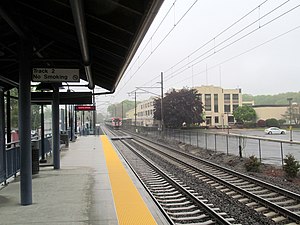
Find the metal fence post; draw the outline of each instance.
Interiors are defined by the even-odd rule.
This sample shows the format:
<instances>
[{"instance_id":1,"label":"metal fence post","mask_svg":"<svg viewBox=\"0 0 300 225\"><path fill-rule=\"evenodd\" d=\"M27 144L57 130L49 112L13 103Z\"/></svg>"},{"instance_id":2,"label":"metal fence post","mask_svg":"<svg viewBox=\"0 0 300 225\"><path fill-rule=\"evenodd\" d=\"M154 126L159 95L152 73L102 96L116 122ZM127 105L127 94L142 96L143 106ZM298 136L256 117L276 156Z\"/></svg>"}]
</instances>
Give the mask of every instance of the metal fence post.
<instances>
[{"instance_id":1,"label":"metal fence post","mask_svg":"<svg viewBox=\"0 0 300 225\"><path fill-rule=\"evenodd\" d=\"M226 135L226 141L227 151L227 155L229 155L229 139L228 141L229 137L230 136Z\"/></svg>"},{"instance_id":2,"label":"metal fence post","mask_svg":"<svg viewBox=\"0 0 300 225\"><path fill-rule=\"evenodd\" d=\"M242 149L241 142L241 138L239 135L238 139L239 143L238 149L239 147L239 157L242 158Z\"/></svg>"},{"instance_id":3,"label":"metal fence post","mask_svg":"<svg viewBox=\"0 0 300 225\"><path fill-rule=\"evenodd\" d=\"M259 138L259 155L260 163L262 161L261 148L261 140Z\"/></svg>"},{"instance_id":4,"label":"metal fence post","mask_svg":"<svg viewBox=\"0 0 300 225\"><path fill-rule=\"evenodd\" d=\"M199 132L197 130L197 149L198 147L198 136Z\"/></svg>"},{"instance_id":5,"label":"metal fence post","mask_svg":"<svg viewBox=\"0 0 300 225\"><path fill-rule=\"evenodd\" d=\"M191 141L191 133L193 132L189 131L190 142L190 146L192 144Z\"/></svg>"},{"instance_id":6,"label":"metal fence post","mask_svg":"<svg viewBox=\"0 0 300 225\"><path fill-rule=\"evenodd\" d=\"M217 152L217 134L214 134L215 148L215 152Z\"/></svg>"},{"instance_id":7,"label":"metal fence post","mask_svg":"<svg viewBox=\"0 0 300 225\"><path fill-rule=\"evenodd\" d=\"M206 147L205 147L207 151L207 134L206 132L205 135L205 145Z\"/></svg>"},{"instance_id":8,"label":"metal fence post","mask_svg":"<svg viewBox=\"0 0 300 225\"><path fill-rule=\"evenodd\" d=\"M171 130L173 131L173 139L175 142L175 129Z\"/></svg>"},{"instance_id":9,"label":"metal fence post","mask_svg":"<svg viewBox=\"0 0 300 225\"><path fill-rule=\"evenodd\" d=\"M283 147L282 142L280 142L281 148L281 155L282 167L284 164L284 160L283 157L284 159L283 152Z\"/></svg>"}]
</instances>

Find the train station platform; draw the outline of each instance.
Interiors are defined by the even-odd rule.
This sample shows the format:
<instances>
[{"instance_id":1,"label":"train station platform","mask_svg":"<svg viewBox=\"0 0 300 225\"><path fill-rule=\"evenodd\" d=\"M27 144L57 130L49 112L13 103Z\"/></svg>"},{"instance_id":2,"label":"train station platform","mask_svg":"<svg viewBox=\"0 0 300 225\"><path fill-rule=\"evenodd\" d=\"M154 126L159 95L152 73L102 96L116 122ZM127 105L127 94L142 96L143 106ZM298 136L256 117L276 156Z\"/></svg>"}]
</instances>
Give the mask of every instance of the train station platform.
<instances>
[{"instance_id":1,"label":"train station platform","mask_svg":"<svg viewBox=\"0 0 300 225\"><path fill-rule=\"evenodd\" d=\"M20 206L20 187L19 176L5 187L1 187L0 192L0 224L16 224L20 225L35 224L63 225L76 224L82 225L87 224L94 225L119 225L168 224L150 197L147 193L121 157L115 150L110 140L104 135L100 136L81 136L74 142L70 143L69 148L61 151L61 170L55 170L51 167L41 167L38 174L33 175L33 204L26 206Z\"/></svg>"}]
</instances>

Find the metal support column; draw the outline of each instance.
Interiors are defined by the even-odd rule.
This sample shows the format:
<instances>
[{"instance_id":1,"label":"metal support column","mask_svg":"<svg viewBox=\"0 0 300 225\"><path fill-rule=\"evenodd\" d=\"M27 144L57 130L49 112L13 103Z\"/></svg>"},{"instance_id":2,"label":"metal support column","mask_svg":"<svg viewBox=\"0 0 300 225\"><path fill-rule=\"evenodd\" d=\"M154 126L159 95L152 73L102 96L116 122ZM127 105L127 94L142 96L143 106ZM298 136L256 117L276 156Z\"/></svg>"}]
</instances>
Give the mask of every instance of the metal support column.
<instances>
[{"instance_id":1,"label":"metal support column","mask_svg":"<svg viewBox=\"0 0 300 225\"><path fill-rule=\"evenodd\" d=\"M19 116L20 150L21 154L20 177L21 205L32 205L32 161L31 138L31 89L30 85L32 72L32 68L31 64L32 56L33 44L29 41L21 40L21 46L19 68Z\"/></svg>"},{"instance_id":2,"label":"metal support column","mask_svg":"<svg viewBox=\"0 0 300 225\"><path fill-rule=\"evenodd\" d=\"M75 125L74 129L75 135L77 132L77 111L74 111L75 117L75 121L74 125Z\"/></svg>"},{"instance_id":3,"label":"metal support column","mask_svg":"<svg viewBox=\"0 0 300 225\"><path fill-rule=\"evenodd\" d=\"M11 104L10 91L7 91L6 104L6 116L7 122L6 122L7 138L6 136L7 143L10 143L11 141Z\"/></svg>"},{"instance_id":4,"label":"metal support column","mask_svg":"<svg viewBox=\"0 0 300 225\"><path fill-rule=\"evenodd\" d=\"M71 134L70 139L70 141L75 141L74 128L74 109L73 105L70 105L70 136Z\"/></svg>"},{"instance_id":5,"label":"metal support column","mask_svg":"<svg viewBox=\"0 0 300 225\"><path fill-rule=\"evenodd\" d=\"M4 119L0 119L0 178L4 178L6 180L7 177L6 176L7 173L6 168L6 156L5 137L5 121ZM0 118L5 118L5 109L4 92L1 86L0 89Z\"/></svg>"},{"instance_id":6,"label":"metal support column","mask_svg":"<svg viewBox=\"0 0 300 225\"><path fill-rule=\"evenodd\" d=\"M52 111L52 130L53 136L52 134L53 146L53 161L54 169L60 169L60 142L59 123L59 91L57 87L55 87L53 91Z\"/></svg>"},{"instance_id":7,"label":"metal support column","mask_svg":"<svg viewBox=\"0 0 300 225\"><path fill-rule=\"evenodd\" d=\"M136 97L136 90L135 93L135 107L134 116L135 120L134 121L135 131L136 133L137 125L137 112L136 114L137 110Z\"/></svg>"},{"instance_id":8,"label":"metal support column","mask_svg":"<svg viewBox=\"0 0 300 225\"><path fill-rule=\"evenodd\" d=\"M85 114L83 110L82 113L82 127L83 135L86 135L85 131L86 129L85 124L85 120L84 115L85 117L84 113Z\"/></svg>"},{"instance_id":9,"label":"metal support column","mask_svg":"<svg viewBox=\"0 0 300 225\"><path fill-rule=\"evenodd\" d=\"M61 117L60 116L61 120L61 131L64 131L65 129L65 122L64 117L65 119L64 114L64 109L60 109Z\"/></svg>"},{"instance_id":10,"label":"metal support column","mask_svg":"<svg viewBox=\"0 0 300 225\"><path fill-rule=\"evenodd\" d=\"M45 163L48 161L45 158L45 133L44 118L44 106L45 105L41 104L41 158L40 163Z\"/></svg>"},{"instance_id":11,"label":"metal support column","mask_svg":"<svg viewBox=\"0 0 300 225\"><path fill-rule=\"evenodd\" d=\"M164 125L164 121L163 114L164 116L163 105L163 72L161 72L161 131L163 136Z\"/></svg>"},{"instance_id":12,"label":"metal support column","mask_svg":"<svg viewBox=\"0 0 300 225\"><path fill-rule=\"evenodd\" d=\"M65 129L66 133L68 129L68 125L67 116L68 118L67 111L67 105L65 105Z\"/></svg>"},{"instance_id":13,"label":"metal support column","mask_svg":"<svg viewBox=\"0 0 300 225\"><path fill-rule=\"evenodd\" d=\"M93 106L95 106L95 110L93 112L93 131L95 136L96 134L96 122L97 124L96 117L97 117L96 112L96 105L94 91L93 89Z\"/></svg>"}]
</instances>

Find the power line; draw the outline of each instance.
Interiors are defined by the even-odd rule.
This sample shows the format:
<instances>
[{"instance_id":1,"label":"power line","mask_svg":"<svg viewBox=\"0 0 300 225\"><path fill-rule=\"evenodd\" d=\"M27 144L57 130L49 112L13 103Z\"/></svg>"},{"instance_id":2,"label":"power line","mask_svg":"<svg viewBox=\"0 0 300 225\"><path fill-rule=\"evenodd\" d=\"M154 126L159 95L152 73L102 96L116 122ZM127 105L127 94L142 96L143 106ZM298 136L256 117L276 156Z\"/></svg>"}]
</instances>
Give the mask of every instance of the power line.
<instances>
[{"instance_id":1,"label":"power line","mask_svg":"<svg viewBox=\"0 0 300 225\"><path fill-rule=\"evenodd\" d=\"M212 51L214 52L209 55L202 60L201 61L208 58L213 55L217 52L219 52L220 51L215 51L215 49L228 41L242 32L256 23L265 17L269 15L277 10L290 1L291 0L288 0L276 7L267 13L263 16L252 22L243 28L226 39L218 44L219 45L214 45L214 46L203 53L199 56L182 66L178 69L174 71L170 74L166 76L166 79L171 76L174 77L173 74L192 63L203 56ZM250 32L246 35L245 35L241 38L238 39L230 44L225 46L226 47L228 47L234 43L235 43L240 40L263 27L264 25L263 26L259 25L259 27ZM215 39L215 38L211 40L204 45L199 48L200 50L213 40ZM271 20L272 23L275 20ZM269 24L268 22L266 25ZM299 6L298 4L297 8ZM198 63L193 64L194 65ZM286 13L282 14L283 15Z\"/></svg>"},{"instance_id":2,"label":"power line","mask_svg":"<svg viewBox=\"0 0 300 225\"><path fill-rule=\"evenodd\" d=\"M130 71L136 63L146 48L152 40L156 33L167 17L171 11L172 8L176 6L175 5L176 0L175 0L172 5L167 12L157 27L153 33L144 47L139 54L137 58L133 63L129 70Z\"/></svg>"},{"instance_id":3,"label":"power line","mask_svg":"<svg viewBox=\"0 0 300 225\"><path fill-rule=\"evenodd\" d=\"M287 31L264 42L249 49L239 54L229 58L225 60L220 63L216 64L215 65L208 68L207 70L210 70L220 66L232 60L241 56L258 48L273 41L290 33L300 28L300 25L295 27L294 28ZM206 72L206 68L198 73L192 75L194 76L205 73ZM191 78L191 76L187 78L186 78L175 83L173 84L181 83Z\"/></svg>"},{"instance_id":4,"label":"power line","mask_svg":"<svg viewBox=\"0 0 300 225\"><path fill-rule=\"evenodd\" d=\"M158 44L151 52L142 63L137 69L130 77L129 80L124 83L124 85L117 91L120 92L128 83L136 74L140 69L148 60L152 55L160 46L167 38L179 23L180 23L190 10L191 10L198 0L195 0L194 2L189 8L178 21L164 37ZM172 7L175 6L175 0ZM139 54L138 59L140 56ZM144 49L143 50L144 52Z\"/></svg>"},{"instance_id":5,"label":"power line","mask_svg":"<svg viewBox=\"0 0 300 225\"><path fill-rule=\"evenodd\" d=\"M194 62L195 62L192 66L204 61L205 59L209 58L215 54L225 49L239 41L252 34L262 28L266 26L280 18L288 13L289 13L299 7L300 5L298 5L290 9L278 16L273 19L270 20L264 24L257 28L251 31L237 39L228 44L216 51L215 48L226 42L233 37L237 35L236 34L241 32L241 30L234 34L233 35L212 48L208 50L207 51L181 67L174 72L166 76L166 81L180 74L191 67L188 65ZM205 57L198 61L196 62L194 61L204 56ZM210 54L206 56L204 55L210 52L212 52ZM267 14L263 15L266 16L266 15ZM245 28L241 29L244 30L244 29ZM271 12L267 13L268 14ZM211 51L214 50L213 52Z\"/></svg>"},{"instance_id":6,"label":"power line","mask_svg":"<svg viewBox=\"0 0 300 225\"><path fill-rule=\"evenodd\" d=\"M251 14L257 9L259 8L267 2L269 0L266 0L251 10L239 19L223 30L219 33L213 38L201 46L197 49L195 50L186 57L181 60L171 67L164 72L165 73L166 73L172 69L176 66L178 65L188 58L189 58L197 52L206 46L213 41L215 41L215 39L223 34L231 28L247 17ZM145 83L145 84L143 85L148 84L155 80L159 78L160 77L159 75L155 77L150 81ZM166 79L171 75L176 72L178 71L177 69L174 73L174 71L169 75L168 75L165 77ZM192 63L194 61L190 61L188 64ZM284 4L287 3L286 1ZM181 69L183 68L178 69L180 70ZM184 67L187 65L183 66Z\"/></svg>"},{"instance_id":7,"label":"power line","mask_svg":"<svg viewBox=\"0 0 300 225\"><path fill-rule=\"evenodd\" d=\"M247 17L251 14L258 8L260 7L268 1L269 0L265 0L264 2L257 6L253 9L251 10L239 19L226 28L218 34L213 38L195 50L186 57L181 60L174 65L167 69L165 72L166 73L170 70L174 68L174 67L190 57L197 52L213 41L231 28Z\"/></svg>"}]
</instances>

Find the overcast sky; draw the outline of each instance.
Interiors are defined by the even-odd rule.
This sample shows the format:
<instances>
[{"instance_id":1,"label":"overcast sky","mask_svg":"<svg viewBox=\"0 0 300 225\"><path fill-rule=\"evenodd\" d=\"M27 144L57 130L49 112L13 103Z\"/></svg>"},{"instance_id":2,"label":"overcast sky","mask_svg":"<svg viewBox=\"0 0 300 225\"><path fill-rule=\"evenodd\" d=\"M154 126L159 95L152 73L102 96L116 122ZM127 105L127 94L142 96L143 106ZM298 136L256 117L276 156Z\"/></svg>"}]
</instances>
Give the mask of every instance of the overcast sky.
<instances>
[{"instance_id":1,"label":"overcast sky","mask_svg":"<svg viewBox=\"0 0 300 225\"><path fill-rule=\"evenodd\" d=\"M121 102L125 99L130 99L128 93L134 91L136 87L152 87L145 90L159 94L160 80L160 73L164 72L164 93L171 88L193 87L204 85L220 86L224 88L241 88L243 93L255 95L284 93L289 91L296 92L300 91L300 13L299 0L221 0L176 0L165 0L158 14L124 76L118 86L116 92L113 96L101 97L101 101ZM138 94L138 100L148 99L148 94Z\"/></svg>"}]
</instances>

